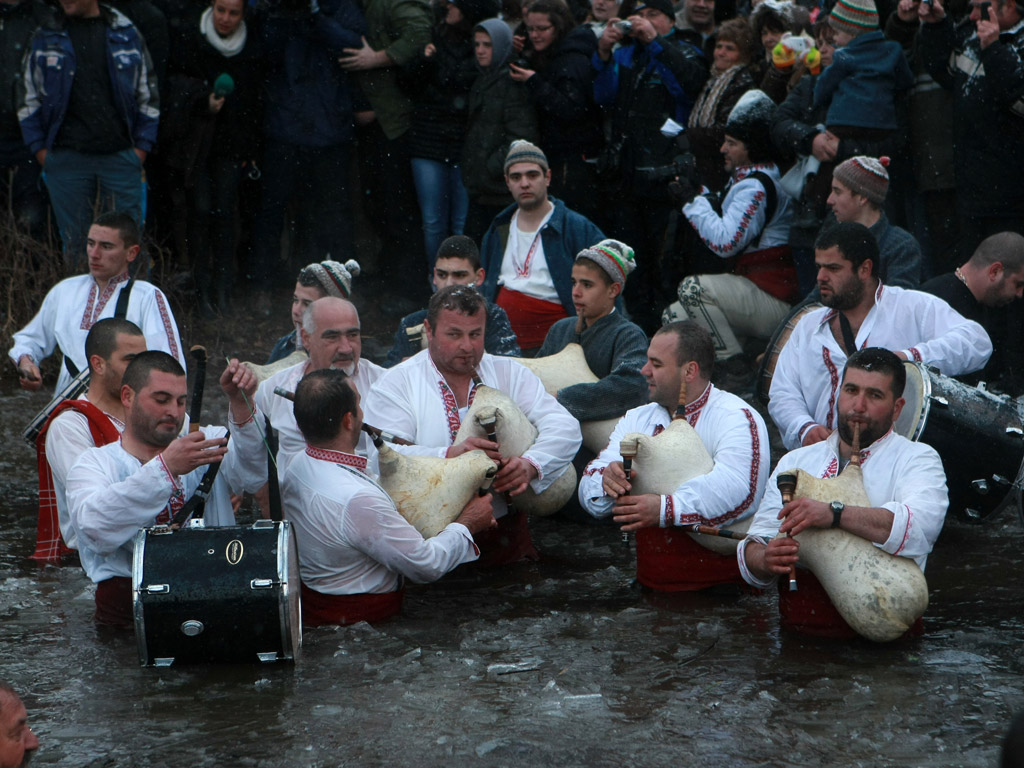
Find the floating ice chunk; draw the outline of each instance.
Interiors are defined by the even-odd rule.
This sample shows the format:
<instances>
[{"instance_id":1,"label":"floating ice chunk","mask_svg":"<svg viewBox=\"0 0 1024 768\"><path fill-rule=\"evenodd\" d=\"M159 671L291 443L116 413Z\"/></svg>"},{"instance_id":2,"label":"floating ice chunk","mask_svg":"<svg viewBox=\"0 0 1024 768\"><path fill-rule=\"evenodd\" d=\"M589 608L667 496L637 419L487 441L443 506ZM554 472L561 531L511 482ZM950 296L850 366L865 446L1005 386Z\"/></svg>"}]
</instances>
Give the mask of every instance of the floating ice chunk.
<instances>
[{"instance_id":1,"label":"floating ice chunk","mask_svg":"<svg viewBox=\"0 0 1024 768\"><path fill-rule=\"evenodd\" d=\"M602 693L591 693L590 694L568 695L563 698L562 702L564 706L570 709L590 709L602 706L604 702Z\"/></svg>"},{"instance_id":2,"label":"floating ice chunk","mask_svg":"<svg viewBox=\"0 0 1024 768\"><path fill-rule=\"evenodd\" d=\"M505 743L503 739L494 739L482 743L476 747L475 751L479 758L488 754Z\"/></svg>"}]
</instances>

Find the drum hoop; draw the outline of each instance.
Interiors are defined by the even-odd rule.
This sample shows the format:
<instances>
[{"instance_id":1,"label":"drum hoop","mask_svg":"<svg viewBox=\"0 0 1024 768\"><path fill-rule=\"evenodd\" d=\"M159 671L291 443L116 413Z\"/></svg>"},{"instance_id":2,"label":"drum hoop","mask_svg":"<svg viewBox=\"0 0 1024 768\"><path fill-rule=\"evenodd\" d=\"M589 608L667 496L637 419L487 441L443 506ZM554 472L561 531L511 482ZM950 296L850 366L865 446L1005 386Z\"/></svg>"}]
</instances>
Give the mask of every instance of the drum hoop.
<instances>
[{"instance_id":1,"label":"drum hoop","mask_svg":"<svg viewBox=\"0 0 1024 768\"><path fill-rule=\"evenodd\" d=\"M148 534L147 529L141 528L137 533L133 542L132 591L134 625L138 652L141 666L146 666L149 661L145 627L144 609L141 600L141 594L140 590L143 578L144 554Z\"/></svg>"},{"instance_id":2,"label":"drum hoop","mask_svg":"<svg viewBox=\"0 0 1024 768\"><path fill-rule=\"evenodd\" d=\"M933 389L932 384L931 373L923 362L915 361L911 364L920 371L922 382L922 390L921 394L922 400L918 420L912 435L907 437L911 440L917 442L923 433L930 413L932 401L931 399Z\"/></svg>"},{"instance_id":3,"label":"drum hoop","mask_svg":"<svg viewBox=\"0 0 1024 768\"><path fill-rule=\"evenodd\" d=\"M799 314L801 320L812 311L819 309L825 306L819 301L806 304L799 304L793 308L779 324L770 337L763 356L757 369L754 387L754 393L763 406L768 407L770 400L769 387L764 387L764 378L773 353L781 336L785 332L790 321ZM796 323L790 331L790 337L796 328ZM775 368L773 368L772 379L774 379Z\"/></svg>"},{"instance_id":4,"label":"drum hoop","mask_svg":"<svg viewBox=\"0 0 1024 768\"><path fill-rule=\"evenodd\" d=\"M278 523L277 562L277 573L281 588L278 595L279 622L281 637L281 659L295 659L301 646L301 600L296 593L298 625L295 629L296 637L293 643L289 602L289 591L296 587L289 583L288 564L292 555L298 553L294 546L294 538L289 521L285 520Z\"/></svg>"}]
</instances>

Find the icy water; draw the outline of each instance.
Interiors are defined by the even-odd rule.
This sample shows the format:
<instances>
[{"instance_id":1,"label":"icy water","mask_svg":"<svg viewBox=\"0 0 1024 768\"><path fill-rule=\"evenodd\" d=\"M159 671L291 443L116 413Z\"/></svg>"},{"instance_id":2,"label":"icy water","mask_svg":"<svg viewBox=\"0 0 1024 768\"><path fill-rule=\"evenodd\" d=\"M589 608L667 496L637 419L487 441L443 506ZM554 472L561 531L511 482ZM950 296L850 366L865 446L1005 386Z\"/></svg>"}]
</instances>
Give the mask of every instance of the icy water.
<instances>
[{"instance_id":1,"label":"icy water","mask_svg":"<svg viewBox=\"0 0 1024 768\"><path fill-rule=\"evenodd\" d=\"M532 523L542 561L487 574L457 571L435 586L410 588L401 617L379 625L306 630L301 658L294 664L140 667L133 637L96 629L89 583L78 568L37 567L25 558L33 549L36 522L35 458L20 438L21 427L47 398L7 389L0 431L0 675L21 690L42 745L33 765L78 766L760 766L995 766L1008 720L1024 705L1021 607L1023 594L1020 522L1008 512L983 528L949 522L927 567L931 598L923 637L885 645L811 640L780 631L775 598L734 594L650 596L633 589L634 555L615 530L547 520Z\"/></svg>"}]
</instances>

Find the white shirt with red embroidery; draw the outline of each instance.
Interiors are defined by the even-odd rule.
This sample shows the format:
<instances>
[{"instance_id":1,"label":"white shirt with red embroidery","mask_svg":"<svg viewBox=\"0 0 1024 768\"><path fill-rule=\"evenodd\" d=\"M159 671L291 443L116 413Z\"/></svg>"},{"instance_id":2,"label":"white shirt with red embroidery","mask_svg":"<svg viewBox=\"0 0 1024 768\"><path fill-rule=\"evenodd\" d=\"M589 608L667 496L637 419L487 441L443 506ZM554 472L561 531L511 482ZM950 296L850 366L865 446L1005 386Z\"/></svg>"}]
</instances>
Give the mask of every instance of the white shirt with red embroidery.
<instances>
[{"instance_id":1,"label":"white shirt with red embroidery","mask_svg":"<svg viewBox=\"0 0 1024 768\"><path fill-rule=\"evenodd\" d=\"M61 534L68 547L77 550L77 534L71 524L66 495L66 482L69 471L86 450L95 447L87 416L73 409L67 409L58 415L49 426L45 440L46 456L51 472ZM104 411L105 415L119 432L123 432L125 424ZM89 400L82 396L81 400Z\"/></svg>"},{"instance_id":2,"label":"white shirt with red embroidery","mask_svg":"<svg viewBox=\"0 0 1024 768\"><path fill-rule=\"evenodd\" d=\"M890 554L911 558L924 570L927 558L942 528L948 505L948 498L945 474L937 452L928 445L911 441L891 431L862 451L861 467L865 491L872 507L883 507L893 513L894 519L888 540L877 546ZM781 458L768 483L767 489L748 531L748 536L767 540L776 537L780 524L778 513L783 503L775 480L779 473L798 468L820 478L835 477L839 473L838 432L834 432L827 440L789 452ZM760 587L770 586L776 579L762 581L749 571L744 560L746 545L737 547L741 572L748 583Z\"/></svg>"},{"instance_id":3,"label":"white shirt with red embroidery","mask_svg":"<svg viewBox=\"0 0 1024 768\"><path fill-rule=\"evenodd\" d=\"M85 341L89 331L98 320L113 317L118 297L129 279L127 273L109 282L105 290L100 291L94 279L88 274L64 279L48 292L38 313L24 328L14 334L14 345L8 354L15 365L22 355L29 355L37 364L59 348L82 371L86 366ZM140 327L146 339L148 349L168 352L185 367L186 363L176 323L164 294L147 281L136 280L132 287L125 318ZM71 376L62 365L55 392L59 392L70 382Z\"/></svg>"},{"instance_id":4,"label":"white shirt with red embroidery","mask_svg":"<svg viewBox=\"0 0 1024 768\"><path fill-rule=\"evenodd\" d=\"M714 460L715 466L710 473L694 478L680 486L673 494L661 496L661 527L700 523L719 526L737 522L753 514L763 496L770 465L769 441L766 426L760 415L741 399L709 384L703 395L686 408L686 416ZM579 502L593 517L602 518L613 515L613 499L603 492L603 471L610 463L622 460L619 450L620 441L629 433L639 433L654 436L670 424L672 417L664 407L655 402L629 410L617 424L610 437L609 445L587 467L578 489ZM643 472L642 462L636 460L633 465L637 472Z\"/></svg>"},{"instance_id":5,"label":"white shirt with red embroidery","mask_svg":"<svg viewBox=\"0 0 1024 768\"><path fill-rule=\"evenodd\" d=\"M499 285L531 297L559 304L561 303L545 257L541 234L554 211L553 205L535 232L521 232L518 227L518 211L513 215L509 227L509 232L499 274Z\"/></svg>"},{"instance_id":6,"label":"white shirt with red embroidery","mask_svg":"<svg viewBox=\"0 0 1024 768\"><path fill-rule=\"evenodd\" d=\"M391 499L366 473L366 459L355 455L311 447L307 448L290 462L281 484L282 500L286 516L294 527L299 555L299 571L302 582L319 593L339 595L394 592L400 585L400 575L420 584L434 581L460 564L476 560L479 554L468 528L454 521L436 536L426 539L400 515Z\"/></svg>"},{"instance_id":7,"label":"white shirt with red embroidery","mask_svg":"<svg viewBox=\"0 0 1024 768\"><path fill-rule=\"evenodd\" d=\"M305 451L306 442L295 421L292 401L274 393L275 387L294 393L299 382L308 371L310 361L305 361L279 372L261 382L254 399L257 408L269 417L274 429L278 432L279 447L276 461L279 479L283 479L287 463L296 455ZM360 395L364 407L370 388L386 370L366 359L360 359L355 372L351 379ZM360 438L357 448L357 453L370 459L371 471L375 472L377 464L376 450L368 436L364 434Z\"/></svg>"},{"instance_id":8,"label":"white shirt with red embroidery","mask_svg":"<svg viewBox=\"0 0 1024 768\"><path fill-rule=\"evenodd\" d=\"M86 450L68 473L66 490L71 521L76 533L81 562L89 578L96 583L112 577L131 577L133 542L138 529L165 522L168 509L176 512L195 491L207 471L206 465L181 476L172 476L160 455L144 464L124 450L120 441ZM266 462L264 449L254 418L241 425L230 424L231 436L226 454L205 506L204 520L208 526L235 525L235 517L230 497L232 493L255 492L266 482ZM224 427L206 426L201 429L207 439L222 437L227 431Z\"/></svg>"},{"instance_id":9,"label":"white shirt with red embroidery","mask_svg":"<svg viewBox=\"0 0 1024 768\"><path fill-rule=\"evenodd\" d=\"M430 350L424 350L385 372L363 403L366 422L412 442L412 446L393 446L397 451L409 454L444 457L458 430L468 408L458 409L454 396L428 354ZM515 360L484 354L476 370L484 384L503 392L516 402L539 433L535 443L522 455L538 469L538 477L529 484L536 493L542 492L567 470L582 441L579 424L555 398L546 392L539 378ZM495 497L495 518L505 513L501 499Z\"/></svg>"},{"instance_id":10,"label":"white shirt with red embroidery","mask_svg":"<svg viewBox=\"0 0 1024 768\"><path fill-rule=\"evenodd\" d=\"M856 348L879 347L906 354L909 360L923 361L949 377L981 370L992 354L992 343L981 325L962 316L941 299L922 292L879 284L873 305L855 336ZM791 450L800 446L805 433L816 423L832 430L836 424L836 406L846 355L834 337L829 322L837 311L824 307L807 314L800 320L779 356L770 388L769 413L782 434L784 445Z\"/></svg>"}]
</instances>

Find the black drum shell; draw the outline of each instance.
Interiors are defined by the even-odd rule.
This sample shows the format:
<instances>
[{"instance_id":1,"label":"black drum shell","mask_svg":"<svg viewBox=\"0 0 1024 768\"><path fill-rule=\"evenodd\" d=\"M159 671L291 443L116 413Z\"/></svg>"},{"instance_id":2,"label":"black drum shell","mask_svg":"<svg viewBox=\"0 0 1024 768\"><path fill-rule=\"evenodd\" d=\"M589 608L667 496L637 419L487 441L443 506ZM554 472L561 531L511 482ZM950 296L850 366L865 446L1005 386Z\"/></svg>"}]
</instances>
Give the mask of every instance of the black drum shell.
<instances>
[{"instance_id":1,"label":"black drum shell","mask_svg":"<svg viewBox=\"0 0 1024 768\"><path fill-rule=\"evenodd\" d=\"M163 527L142 529L136 537L133 573L133 607L140 662L145 666L184 662L250 662L294 659L302 640L295 541L289 522L260 521L250 526L214 527L191 527L169 532ZM203 631L191 636L183 630L186 622L200 622Z\"/></svg>"}]
</instances>

